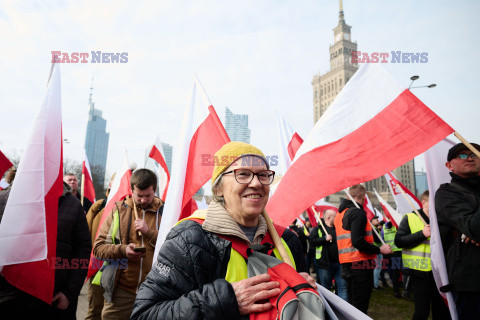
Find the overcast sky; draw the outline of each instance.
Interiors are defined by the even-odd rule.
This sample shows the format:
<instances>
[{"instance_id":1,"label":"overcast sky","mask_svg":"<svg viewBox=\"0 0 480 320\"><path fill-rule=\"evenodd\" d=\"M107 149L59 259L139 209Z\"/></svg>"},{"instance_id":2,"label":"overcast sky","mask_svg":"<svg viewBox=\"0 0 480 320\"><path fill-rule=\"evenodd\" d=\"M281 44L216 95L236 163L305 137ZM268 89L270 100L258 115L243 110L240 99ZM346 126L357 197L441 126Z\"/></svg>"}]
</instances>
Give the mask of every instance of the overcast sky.
<instances>
[{"instance_id":1,"label":"overcast sky","mask_svg":"<svg viewBox=\"0 0 480 320\"><path fill-rule=\"evenodd\" d=\"M69 52L128 52L128 64L89 63L62 64L62 93L63 135L71 142L63 147L65 157L80 161L84 144L88 112L89 87L94 72L94 100L106 119L110 139L107 163L107 174L119 169L125 147L131 160L142 166L146 149L159 136L161 140L175 146L185 108L189 104L193 73L197 74L220 117L224 121L226 106L235 113L248 114L251 132L251 142L270 155L278 155L275 110L284 115L301 136L306 137L313 126L312 81L314 74L329 71L329 45L333 44L333 29L338 23L338 1L331 0L273 1L181 1L92 1L25 3L3 0L0 9L0 148L8 157L20 153L26 144L42 99L50 67L51 51ZM416 85L438 84L434 89L423 88L412 91L456 130L469 140L480 142L480 133L478 129L480 92L478 82L480 67L478 62L480 1L389 1L371 0L363 1L343 0L346 23L352 26L352 37L358 44L358 50L366 52L428 52L428 63L382 64L399 81L408 87L410 75L421 75Z\"/></svg>"}]
</instances>

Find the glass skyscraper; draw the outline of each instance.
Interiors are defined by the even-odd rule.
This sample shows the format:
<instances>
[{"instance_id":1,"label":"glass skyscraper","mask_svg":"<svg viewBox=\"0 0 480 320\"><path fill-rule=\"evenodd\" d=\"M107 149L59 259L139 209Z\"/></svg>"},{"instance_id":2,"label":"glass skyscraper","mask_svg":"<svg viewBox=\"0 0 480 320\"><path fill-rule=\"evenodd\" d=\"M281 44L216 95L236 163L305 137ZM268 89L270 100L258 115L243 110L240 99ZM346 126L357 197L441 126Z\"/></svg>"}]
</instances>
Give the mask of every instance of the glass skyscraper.
<instances>
[{"instance_id":1,"label":"glass skyscraper","mask_svg":"<svg viewBox=\"0 0 480 320\"><path fill-rule=\"evenodd\" d=\"M248 143L250 143L250 135L251 131L248 127L248 115L236 114L232 113L230 109L226 108L226 115L225 128L228 135L231 141L238 141Z\"/></svg>"},{"instance_id":2,"label":"glass skyscraper","mask_svg":"<svg viewBox=\"0 0 480 320\"><path fill-rule=\"evenodd\" d=\"M86 153L88 158L92 173L94 182L97 181L103 185L105 180L106 164L108 149L109 137L109 133L106 132L106 121L102 116L102 111L95 108L95 104L92 100L92 92L90 93L89 106L90 105L85 144Z\"/></svg>"}]
</instances>

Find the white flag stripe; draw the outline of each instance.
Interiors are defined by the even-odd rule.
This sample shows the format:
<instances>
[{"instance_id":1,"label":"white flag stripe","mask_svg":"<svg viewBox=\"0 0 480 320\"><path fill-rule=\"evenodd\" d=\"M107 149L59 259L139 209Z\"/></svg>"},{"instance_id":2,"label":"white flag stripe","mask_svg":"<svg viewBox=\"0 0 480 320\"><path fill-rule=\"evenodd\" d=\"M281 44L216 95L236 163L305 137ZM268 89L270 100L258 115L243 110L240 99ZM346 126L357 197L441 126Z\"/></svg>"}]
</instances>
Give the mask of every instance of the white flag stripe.
<instances>
[{"instance_id":1,"label":"white flag stripe","mask_svg":"<svg viewBox=\"0 0 480 320\"><path fill-rule=\"evenodd\" d=\"M427 175L427 179L429 188L429 215L431 231L430 243L431 249L431 253L432 271L438 288L449 284L443 248L441 240L435 208L435 194L441 184L446 183L451 181L449 171L445 166L447 159L448 150L457 143L448 139L444 139L434 146L425 152L425 159ZM458 320L454 301L451 292L445 294L440 292L447 299L452 320Z\"/></svg>"},{"instance_id":2,"label":"white flag stripe","mask_svg":"<svg viewBox=\"0 0 480 320\"><path fill-rule=\"evenodd\" d=\"M290 166L292 161L288 152L288 147L290 143L295 132L283 117L277 112L278 129L277 127L279 139L279 162L280 166L281 174L284 175Z\"/></svg>"},{"instance_id":3,"label":"white flag stripe","mask_svg":"<svg viewBox=\"0 0 480 320\"><path fill-rule=\"evenodd\" d=\"M14 184L13 184L0 226L0 266L43 260L47 258L47 244L45 206L45 197L58 177L61 163L61 120L62 116L61 109L61 82L59 66L55 63L52 73L40 110L38 114L30 137L19 164Z\"/></svg>"},{"instance_id":4,"label":"white flag stripe","mask_svg":"<svg viewBox=\"0 0 480 320\"><path fill-rule=\"evenodd\" d=\"M172 165L172 169L169 187L165 203L164 211L162 217L153 259L153 263L157 260L157 256L160 249L165 240L168 233L173 227L177 221L182 209L182 205L184 186L187 166L188 156L193 129L192 126L195 109L196 83L194 82L191 95L191 102L186 108L180 133L179 139L173 152Z\"/></svg>"},{"instance_id":5,"label":"white flag stripe","mask_svg":"<svg viewBox=\"0 0 480 320\"><path fill-rule=\"evenodd\" d=\"M356 130L373 118L399 96L406 88L400 84L387 72L381 67L374 64L364 64L355 74L345 86L316 124L296 154L294 161L307 152L317 147L331 143L344 137ZM375 92L376 94L369 95L363 94L365 92ZM338 123L349 124L342 126L338 126ZM364 76L368 73L368 77Z\"/></svg>"}]
</instances>

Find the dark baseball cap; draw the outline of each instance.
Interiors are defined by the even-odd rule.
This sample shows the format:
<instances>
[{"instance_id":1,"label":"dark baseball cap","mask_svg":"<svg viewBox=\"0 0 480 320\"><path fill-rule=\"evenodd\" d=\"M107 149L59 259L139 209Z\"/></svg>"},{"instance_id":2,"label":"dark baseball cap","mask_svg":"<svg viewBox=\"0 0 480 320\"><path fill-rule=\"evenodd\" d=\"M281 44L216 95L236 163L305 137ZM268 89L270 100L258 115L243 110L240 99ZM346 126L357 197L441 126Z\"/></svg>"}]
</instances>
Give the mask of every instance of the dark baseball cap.
<instances>
[{"instance_id":1,"label":"dark baseball cap","mask_svg":"<svg viewBox=\"0 0 480 320\"><path fill-rule=\"evenodd\" d=\"M449 150L447 157L447 161L450 161L458 156L460 153L461 152L465 150L469 150L467 146L462 143L459 143L457 144L451 148ZM471 143L471 145L475 147L476 149L480 151L480 145L479 145L475 143Z\"/></svg>"}]
</instances>

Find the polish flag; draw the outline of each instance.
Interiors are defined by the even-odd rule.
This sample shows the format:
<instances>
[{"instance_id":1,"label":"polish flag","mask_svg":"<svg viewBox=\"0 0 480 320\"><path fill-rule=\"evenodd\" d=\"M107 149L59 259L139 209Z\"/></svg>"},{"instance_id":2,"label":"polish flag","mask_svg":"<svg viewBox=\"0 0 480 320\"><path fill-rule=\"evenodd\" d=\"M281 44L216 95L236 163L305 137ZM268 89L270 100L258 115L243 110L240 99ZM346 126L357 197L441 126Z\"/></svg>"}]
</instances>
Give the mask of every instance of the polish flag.
<instances>
[{"instance_id":1,"label":"polish flag","mask_svg":"<svg viewBox=\"0 0 480 320\"><path fill-rule=\"evenodd\" d=\"M388 172L388 173L384 175L391 192L393 196L397 207L397 211L403 214L410 213L414 211L408 201L402 193L399 187L400 186L407 195L410 200L410 202L414 205L417 210L423 207L422 206L420 200L400 181L397 178L392 172Z\"/></svg>"},{"instance_id":2,"label":"polish flag","mask_svg":"<svg viewBox=\"0 0 480 320\"><path fill-rule=\"evenodd\" d=\"M62 125L61 102L61 78L59 64L53 64L46 92L29 140L21 159L0 226L0 270L3 266L2 276L11 284L23 291L47 303L51 303L53 296L55 277L55 270L53 266L56 254L58 206L59 198L63 194Z\"/></svg>"},{"instance_id":3,"label":"polish flag","mask_svg":"<svg viewBox=\"0 0 480 320\"><path fill-rule=\"evenodd\" d=\"M293 129L285 119L284 117L277 113L278 128L279 142L279 156L280 168L284 175L290 167L295 156L303 141L299 134L293 130ZM306 209L307 215L313 228L318 225L318 220L313 209L315 209L321 218L323 211L319 210L313 205ZM270 194L273 195L276 190L278 183Z\"/></svg>"},{"instance_id":4,"label":"polish flag","mask_svg":"<svg viewBox=\"0 0 480 320\"><path fill-rule=\"evenodd\" d=\"M116 172L107 200L97 231L96 238L98 237L101 227L108 216L112 211L115 206L115 202L124 200L128 196L132 194L130 183L130 179L132 175L132 171L129 166L127 153L126 150L124 156L120 170ZM93 249L92 251L87 278L87 280L99 270L103 264L102 260L96 259L93 255Z\"/></svg>"},{"instance_id":5,"label":"polish flag","mask_svg":"<svg viewBox=\"0 0 480 320\"><path fill-rule=\"evenodd\" d=\"M278 128L279 142L279 158L280 168L283 174L285 174L290 166L294 158L296 153L300 147L303 142L303 139L292 128L284 118L284 117L277 113Z\"/></svg>"},{"instance_id":6,"label":"polish flag","mask_svg":"<svg viewBox=\"0 0 480 320\"><path fill-rule=\"evenodd\" d=\"M431 254L432 270L436 284L439 289L449 284L448 277L443 248L441 240L435 208L435 194L441 184L451 182L451 177L446 166L448 150L456 144L449 139L444 139L434 146L425 152L425 159L427 175L427 179L429 188L429 216L431 231L430 243L431 249ZM451 292L444 293L439 290L443 298L447 300L452 320L457 320L458 318L454 301Z\"/></svg>"},{"instance_id":7,"label":"polish flag","mask_svg":"<svg viewBox=\"0 0 480 320\"><path fill-rule=\"evenodd\" d=\"M373 206L367 194L365 194L365 200L363 204L363 209L365 210L367 217L368 220L370 221L375 215Z\"/></svg>"},{"instance_id":8,"label":"polish flag","mask_svg":"<svg viewBox=\"0 0 480 320\"><path fill-rule=\"evenodd\" d=\"M325 201L324 198L322 198L315 203L316 211L320 213L322 213L321 214L323 218L323 213L327 210L333 210L337 212L338 214L338 208L335 206Z\"/></svg>"},{"instance_id":9,"label":"polish flag","mask_svg":"<svg viewBox=\"0 0 480 320\"><path fill-rule=\"evenodd\" d=\"M149 157L156 161L157 165L155 165L156 170L158 175L158 180L159 194L162 200L165 201L168 187L170 179L170 174L165 160L164 151L161 143L158 136L149 154Z\"/></svg>"},{"instance_id":10,"label":"polish flag","mask_svg":"<svg viewBox=\"0 0 480 320\"><path fill-rule=\"evenodd\" d=\"M389 205L387 201L386 201L378 194L376 190L374 190L378 200L380 203L382 207L383 211L388 218L397 229L400 224L403 217L403 214L398 213L398 212Z\"/></svg>"},{"instance_id":11,"label":"polish flag","mask_svg":"<svg viewBox=\"0 0 480 320\"><path fill-rule=\"evenodd\" d=\"M313 227L317 226L318 224L317 216L316 216L314 211L313 211L312 207L310 207L306 209L307 215L312 226ZM320 217L320 212L319 215ZM318 214L318 211L317 212Z\"/></svg>"},{"instance_id":12,"label":"polish flag","mask_svg":"<svg viewBox=\"0 0 480 320\"><path fill-rule=\"evenodd\" d=\"M318 199L353 185L374 179L398 167L429 148L453 132L454 130L426 106L407 89L400 85L382 68L377 64L365 64L353 76L317 123L297 152L293 163L280 182L276 191L266 206L273 220L282 225L289 225L291 221ZM285 199L295 199L295 201L285 201Z\"/></svg>"},{"instance_id":13,"label":"polish flag","mask_svg":"<svg viewBox=\"0 0 480 320\"><path fill-rule=\"evenodd\" d=\"M13 165L7 157L0 151L0 177L3 177L4 173L10 168L13 166Z\"/></svg>"},{"instance_id":14,"label":"polish flag","mask_svg":"<svg viewBox=\"0 0 480 320\"><path fill-rule=\"evenodd\" d=\"M224 144L231 142L217 114L198 78L195 75L190 104L186 109L177 146L174 150L172 168L172 174L161 223L153 261L156 261L156 257L168 233L178 220L188 216L197 208L196 202L192 197L212 176L214 161L214 155ZM203 106L196 108L196 97L197 85L203 100ZM194 122L196 118L200 124L194 128Z\"/></svg>"},{"instance_id":15,"label":"polish flag","mask_svg":"<svg viewBox=\"0 0 480 320\"><path fill-rule=\"evenodd\" d=\"M81 187L82 199L82 201L84 196L85 197L89 199L91 203L95 203L95 193L92 176L88 160L88 158L84 149L84 159L82 163L82 189Z\"/></svg>"}]
</instances>

